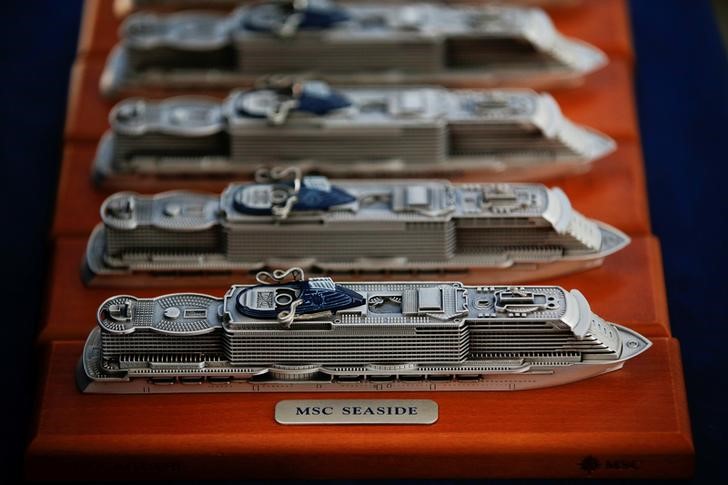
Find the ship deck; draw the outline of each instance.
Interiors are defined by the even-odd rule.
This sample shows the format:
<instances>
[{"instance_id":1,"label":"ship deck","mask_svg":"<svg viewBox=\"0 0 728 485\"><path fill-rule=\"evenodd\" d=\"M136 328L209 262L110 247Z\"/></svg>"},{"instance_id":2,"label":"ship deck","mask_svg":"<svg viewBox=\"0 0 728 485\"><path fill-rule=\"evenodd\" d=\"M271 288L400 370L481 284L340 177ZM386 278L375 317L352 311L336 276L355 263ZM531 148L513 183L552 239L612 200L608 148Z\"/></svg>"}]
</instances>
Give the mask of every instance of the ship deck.
<instances>
[{"instance_id":1,"label":"ship deck","mask_svg":"<svg viewBox=\"0 0 728 485\"><path fill-rule=\"evenodd\" d=\"M115 42L118 25L109 0L87 0L69 101L65 148L52 235L54 252L39 343L44 352L36 424L26 456L26 475L33 479L178 478L280 477L285 478L478 478L482 477L661 478L687 477L692 473L694 452L678 345L669 328L659 243L651 232L632 86L632 52L626 0L582 2L580 8L553 10L555 24L562 33L589 41L609 54L612 64L588 77L582 88L555 92L566 117L615 137L621 148L595 165L593 171L575 178L548 181L563 188L580 212L621 229L634 238L631 245L608 259L600 269L547 281L565 288L581 288L595 313L623 324L653 340L653 347L617 372L561 387L520 392L402 393L337 393L336 398L421 398L438 400L441 419L432 426L281 426L274 421L274 404L285 397L277 393L113 396L80 394L74 381L75 369L98 304L108 297L125 291L84 287L77 275L87 236L99 220L98 207L113 189L95 190L88 177L98 138L108 127L107 114L114 102L99 96L98 81L106 55ZM141 181L138 191L152 193L176 187L218 192L228 181L201 184L190 180L182 184ZM125 292L151 297L174 290L160 277L156 287ZM473 284L486 282L476 273L455 278ZM332 396L305 392L296 397L311 399ZM160 91L144 93L158 98L169 94ZM213 292L208 288L187 288L191 291ZM216 283L222 291L231 281Z\"/></svg>"}]
</instances>

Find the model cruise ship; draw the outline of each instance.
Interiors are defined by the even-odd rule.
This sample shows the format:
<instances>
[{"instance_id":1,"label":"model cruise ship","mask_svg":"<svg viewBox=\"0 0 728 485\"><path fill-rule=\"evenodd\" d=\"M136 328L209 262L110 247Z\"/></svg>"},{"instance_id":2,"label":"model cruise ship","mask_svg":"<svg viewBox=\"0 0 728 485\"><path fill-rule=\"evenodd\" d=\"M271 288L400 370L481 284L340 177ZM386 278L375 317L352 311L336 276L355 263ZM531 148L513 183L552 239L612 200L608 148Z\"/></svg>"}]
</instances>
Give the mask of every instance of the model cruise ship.
<instances>
[{"instance_id":1,"label":"model cruise ship","mask_svg":"<svg viewBox=\"0 0 728 485\"><path fill-rule=\"evenodd\" d=\"M148 8L164 8L227 9L245 4L260 3L260 0L114 0L114 10L119 16L127 15L135 9ZM581 4L584 0L430 0L428 3L458 5L475 5L502 4L532 6L575 6ZM337 0L337 4L354 3L361 3L365 0ZM413 0L388 0L388 3L411 3Z\"/></svg>"},{"instance_id":2,"label":"model cruise ship","mask_svg":"<svg viewBox=\"0 0 728 485\"><path fill-rule=\"evenodd\" d=\"M564 117L552 96L527 90L450 90L435 87L405 88L351 88L334 90L323 82L306 81L232 93L224 102L204 97L175 97L160 101L129 99L118 104L110 114L111 131L101 141L95 164L95 179L100 183L143 177L249 175L262 165L285 163L321 173L340 175L371 175L441 173L475 171L492 180L529 180L587 171L594 161L612 152L616 143L605 135L573 123Z\"/></svg>"},{"instance_id":3,"label":"model cruise ship","mask_svg":"<svg viewBox=\"0 0 728 485\"><path fill-rule=\"evenodd\" d=\"M199 284L201 275L230 277L231 273L297 266L324 272L351 271L366 272L459 271L478 270L493 282L532 280L600 266L605 257L628 245L629 237L606 224L586 218L572 208L563 191L535 184L453 184L439 180L355 181L331 181L321 176L300 178L295 169L262 173L257 183L232 184L219 196L185 192L170 192L149 196L126 192L111 196L101 206L102 223L94 231L87 247L85 273L86 280L98 284L151 284L166 273L182 284L187 273Z\"/></svg>"},{"instance_id":4,"label":"model cruise ship","mask_svg":"<svg viewBox=\"0 0 728 485\"><path fill-rule=\"evenodd\" d=\"M584 296L577 290L568 292L558 287L468 286L451 282L374 282L337 284L330 278L303 279L303 271L296 269L259 274L259 286L234 286L221 298L197 294L172 294L149 299L115 295L101 305L97 314L97 326L87 339L77 377L80 389L92 393L244 392L394 390L520 390L565 384L616 370L652 345L646 338L622 326L607 322L592 312Z\"/></svg>"},{"instance_id":5,"label":"model cruise ship","mask_svg":"<svg viewBox=\"0 0 728 485\"><path fill-rule=\"evenodd\" d=\"M538 8L495 6L460 6L428 3L348 2L340 5L324 0L290 0L265 2L241 7L228 15L206 11L190 11L167 14L140 12L130 15L121 26L120 42L110 55L101 82L101 91L112 95L124 90L152 86L170 88L229 88L252 83L261 76L275 74L296 75L309 74L337 83L352 84L409 83L497 85L545 86L573 82L606 64L606 56L591 45L565 37L557 32L547 14Z\"/></svg>"}]
</instances>

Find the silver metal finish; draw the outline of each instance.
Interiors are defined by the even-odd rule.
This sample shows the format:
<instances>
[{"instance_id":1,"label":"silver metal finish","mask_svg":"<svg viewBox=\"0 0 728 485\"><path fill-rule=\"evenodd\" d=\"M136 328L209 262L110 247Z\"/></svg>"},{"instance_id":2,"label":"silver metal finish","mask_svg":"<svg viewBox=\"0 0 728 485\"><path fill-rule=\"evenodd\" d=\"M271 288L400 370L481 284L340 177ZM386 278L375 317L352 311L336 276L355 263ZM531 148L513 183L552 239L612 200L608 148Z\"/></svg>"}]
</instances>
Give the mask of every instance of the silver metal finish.
<instances>
[{"instance_id":1,"label":"silver metal finish","mask_svg":"<svg viewBox=\"0 0 728 485\"><path fill-rule=\"evenodd\" d=\"M346 3L341 5L350 19L321 30L296 30L297 13L267 1L267 5L243 6L229 15L201 11L173 13L165 15L141 12L128 16L121 29L121 41L111 53L101 80L101 91L112 96L126 89L155 86L169 88L230 88L254 83L261 76L273 74L312 75L337 84L398 84L429 83L449 85L547 85L574 82L607 63L606 55L592 46L558 34L545 11L535 8L495 6L461 6L421 3ZM282 28L271 32L251 31L250 21L265 20Z\"/></svg>"},{"instance_id":2,"label":"silver metal finish","mask_svg":"<svg viewBox=\"0 0 728 485\"><path fill-rule=\"evenodd\" d=\"M261 0L114 0L114 11L119 16L125 16L137 9L160 8L208 8L215 9L236 7L241 5L259 2ZM511 5L534 6L575 6L581 4L584 0L431 0L427 3L437 4L466 5L502 4ZM363 0L338 0L337 3L343 4L348 3L361 3ZM391 3L409 3L413 0L387 0Z\"/></svg>"},{"instance_id":3,"label":"silver metal finish","mask_svg":"<svg viewBox=\"0 0 728 485\"><path fill-rule=\"evenodd\" d=\"M318 424L322 425L355 424L434 424L440 415L436 401L420 399L401 400L365 399L337 399L335 400L285 400L277 403L275 409L275 419L279 424L292 425Z\"/></svg>"},{"instance_id":4,"label":"silver metal finish","mask_svg":"<svg viewBox=\"0 0 728 485\"><path fill-rule=\"evenodd\" d=\"M528 90L451 90L429 87L404 88L344 88L337 91L351 102L350 106L321 115L298 111L288 112L282 119L280 106L291 100L271 89L234 92L225 102L203 97L175 97L160 101L129 99L118 104L110 114L111 131L101 140L94 166L94 177L98 184L144 177L217 176L248 175L262 165L270 166L280 162L330 175L382 175L440 173L475 171L492 180L533 180L587 171L593 162L612 152L616 145L612 139L591 129L573 123L564 117L552 96Z\"/></svg>"},{"instance_id":5,"label":"silver metal finish","mask_svg":"<svg viewBox=\"0 0 728 485\"><path fill-rule=\"evenodd\" d=\"M288 329L274 319L248 318L240 306L242 300L250 308L266 308L291 288L278 286L233 286L223 298L194 294L173 294L147 300L123 295L110 298L98 308L97 327L89 335L79 367L77 383L83 392L97 393L240 392L439 390L513 390L537 388L569 383L619 369L628 360L645 351L652 344L642 336L622 326L609 323L593 313L583 295L576 290L568 292L558 287L468 286L443 282L399 282L343 283L335 286L329 278L307 280L318 288L354 292L364 304L322 314L297 316Z\"/></svg>"},{"instance_id":6,"label":"silver metal finish","mask_svg":"<svg viewBox=\"0 0 728 485\"><path fill-rule=\"evenodd\" d=\"M155 278L167 284L185 284L184 275L196 278L197 285L206 281L201 275L230 278L232 273L295 266L326 272L351 271L452 271L485 270L491 282L524 281L596 267L609 255L627 246L630 237L609 225L589 219L575 211L562 190L537 184L453 184L440 180L330 181L322 177L304 177L286 187L269 183L232 184L219 196L182 192L170 192L149 196L126 192L111 195L101 207L102 223L94 230L87 247L84 275L88 283L104 285L154 284ZM296 187L321 189L323 195L337 189L350 196L345 203L319 210L290 210ZM272 212L257 214L241 212L239 201L271 208ZM284 217L274 208L289 208Z\"/></svg>"}]
</instances>

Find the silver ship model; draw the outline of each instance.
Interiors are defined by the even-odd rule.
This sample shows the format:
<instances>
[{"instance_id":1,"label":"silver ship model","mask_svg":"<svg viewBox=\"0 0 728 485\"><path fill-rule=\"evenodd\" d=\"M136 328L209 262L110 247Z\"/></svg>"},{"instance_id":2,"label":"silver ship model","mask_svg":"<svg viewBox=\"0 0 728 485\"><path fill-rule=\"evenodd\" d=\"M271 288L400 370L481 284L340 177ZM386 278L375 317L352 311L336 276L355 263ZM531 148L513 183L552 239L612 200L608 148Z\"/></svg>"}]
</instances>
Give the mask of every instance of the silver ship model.
<instances>
[{"instance_id":1,"label":"silver ship model","mask_svg":"<svg viewBox=\"0 0 728 485\"><path fill-rule=\"evenodd\" d=\"M494 6L455 6L421 3L350 3L335 5L324 0L293 0L244 6L228 15L201 11L189 11L170 14L134 13L126 19L120 30L121 41L111 53L101 80L101 91L111 96L127 89L153 86L169 88L228 88L252 83L262 76L274 74L295 75L310 74L332 82L348 84L413 83L497 85L512 84L535 86L573 83L606 64L606 55L592 46L557 33L547 14L538 8Z\"/></svg>"},{"instance_id":2,"label":"silver ship model","mask_svg":"<svg viewBox=\"0 0 728 485\"><path fill-rule=\"evenodd\" d=\"M224 8L230 8L246 4L260 3L260 0L114 0L114 11L119 15L125 15L136 9L145 8L211 8L215 9ZM426 3L439 4L466 5L500 4L515 5L560 6L575 6L581 4L584 0L431 0ZM367 0L337 0L338 4L353 3L361 3ZM411 3L413 0L388 0L388 3Z\"/></svg>"},{"instance_id":3,"label":"silver ship model","mask_svg":"<svg viewBox=\"0 0 728 485\"><path fill-rule=\"evenodd\" d=\"M592 163L613 151L616 145L612 139L591 129L577 125L565 118L552 96L528 90L450 90L434 87L372 88L350 88L334 90L322 82L307 81L279 84L260 89L234 92L224 101L201 97L175 97L160 101L129 99L118 104L110 114L111 131L102 138L97 154L94 169L95 180L102 185L142 177L250 175L257 167L283 163L331 175L375 175L441 173L476 171L492 180L533 180L587 171Z\"/></svg>"},{"instance_id":4,"label":"silver ship model","mask_svg":"<svg viewBox=\"0 0 728 485\"><path fill-rule=\"evenodd\" d=\"M453 282L370 282L337 284L329 278L303 279L302 270L259 275L260 286L233 286L223 298L194 294L173 294L151 299L117 296L105 301L97 312L97 326L88 336L77 373L77 383L82 391L92 393L254 392L311 391L521 390L565 384L620 369L626 361L645 351L652 343L638 333L595 316L583 295L577 289L568 292L558 287L468 286Z\"/></svg>"},{"instance_id":5,"label":"silver ship model","mask_svg":"<svg viewBox=\"0 0 728 485\"><path fill-rule=\"evenodd\" d=\"M332 182L321 176L300 178L293 168L259 178L260 183L232 184L219 196L176 191L149 196L126 192L111 196L101 206L102 223L94 230L87 247L84 276L91 284L150 284L166 275L181 284L183 275L229 278L231 273L297 266L327 273L345 271L370 272L457 271L478 270L492 282L533 280L600 266L605 257L628 245L629 237L611 226L586 218L573 209L563 191L535 184L456 184L434 180L367 181L355 180Z\"/></svg>"}]
</instances>

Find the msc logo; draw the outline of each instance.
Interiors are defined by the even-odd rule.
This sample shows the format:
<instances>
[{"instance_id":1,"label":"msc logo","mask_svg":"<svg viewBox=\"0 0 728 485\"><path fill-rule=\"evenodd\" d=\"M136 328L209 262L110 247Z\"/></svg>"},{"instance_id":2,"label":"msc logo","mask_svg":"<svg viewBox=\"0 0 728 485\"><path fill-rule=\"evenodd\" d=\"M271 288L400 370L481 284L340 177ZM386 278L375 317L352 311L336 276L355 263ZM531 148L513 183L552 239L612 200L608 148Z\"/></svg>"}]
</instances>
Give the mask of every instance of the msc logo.
<instances>
[{"instance_id":1,"label":"msc logo","mask_svg":"<svg viewBox=\"0 0 728 485\"><path fill-rule=\"evenodd\" d=\"M596 457L589 455L583 459L580 463L580 468L590 474L601 467L601 463Z\"/></svg>"},{"instance_id":2,"label":"msc logo","mask_svg":"<svg viewBox=\"0 0 728 485\"><path fill-rule=\"evenodd\" d=\"M599 459L589 454L588 456L584 457L579 464L580 468L589 474L591 474L600 468L606 470L639 470L640 464L638 460L616 459L605 460L603 464Z\"/></svg>"},{"instance_id":3,"label":"msc logo","mask_svg":"<svg viewBox=\"0 0 728 485\"><path fill-rule=\"evenodd\" d=\"M296 407L296 415L301 416L319 416L324 415L328 416L334 414L334 408L329 406L323 407L314 406L310 407L308 406L306 407Z\"/></svg>"}]
</instances>

